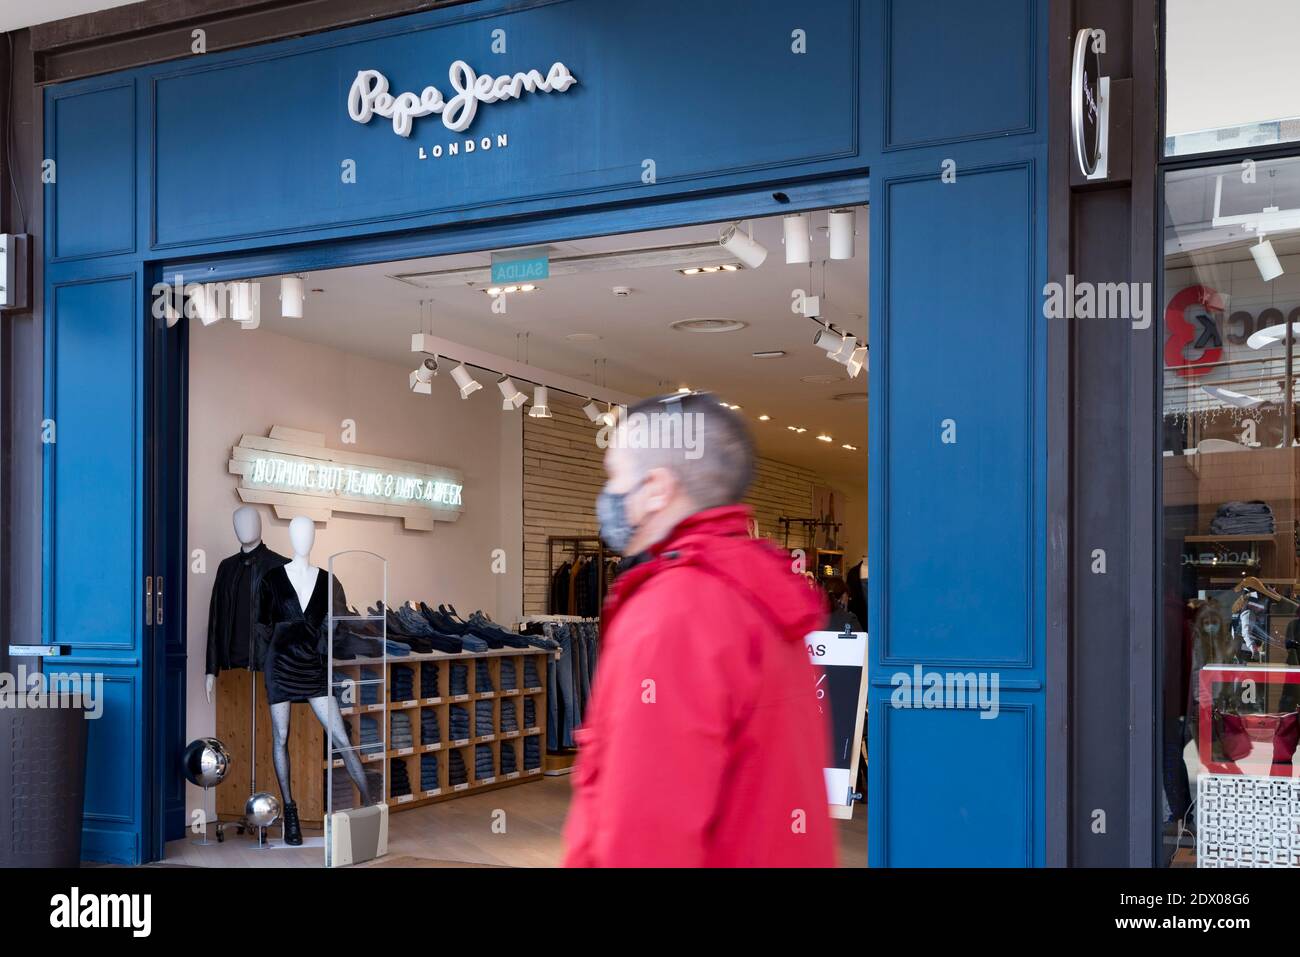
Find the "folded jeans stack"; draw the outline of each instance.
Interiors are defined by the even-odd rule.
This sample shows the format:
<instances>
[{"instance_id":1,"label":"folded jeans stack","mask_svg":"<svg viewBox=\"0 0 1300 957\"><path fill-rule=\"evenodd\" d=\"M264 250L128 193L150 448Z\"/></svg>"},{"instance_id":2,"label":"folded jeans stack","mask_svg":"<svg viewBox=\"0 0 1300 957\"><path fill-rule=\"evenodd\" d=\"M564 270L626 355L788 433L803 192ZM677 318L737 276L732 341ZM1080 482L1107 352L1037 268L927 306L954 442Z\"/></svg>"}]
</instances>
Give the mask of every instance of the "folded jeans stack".
<instances>
[{"instance_id":1,"label":"folded jeans stack","mask_svg":"<svg viewBox=\"0 0 1300 957\"><path fill-rule=\"evenodd\" d=\"M533 770L540 767L541 762L540 743L540 735L533 735L524 739L524 758L523 762L525 770Z\"/></svg>"},{"instance_id":2,"label":"folded jeans stack","mask_svg":"<svg viewBox=\"0 0 1300 957\"><path fill-rule=\"evenodd\" d=\"M390 762L390 796L397 797L410 794L411 789L406 760L399 758L392 758Z\"/></svg>"},{"instance_id":3,"label":"folded jeans stack","mask_svg":"<svg viewBox=\"0 0 1300 957\"><path fill-rule=\"evenodd\" d=\"M495 766L492 746L488 744L480 744L475 746L475 780L482 780L493 777L495 773Z\"/></svg>"},{"instance_id":4,"label":"folded jeans stack","mask_svg":"<svg viewBox=\"0 0 1300 957\"><path fill-rule=\"evenodd\" d=\"M515 703L513 699L503 699L501 703L500 726L500 733L507 733L519 730L516 717Z\"/></svg>"},{"instance_id":5,"label":"folded jeans stack","mask_svg":"<svg viewBox=\"0 0 1300 957\"><path fill-rule=\"evenodd\" d=\"M391 668L390 700L398 702L409 701L415 699L414 686L414 671L409 665L396 665Z\"/></svg>"},{"instance_id":6,"label":"folded jeans stack","mask_svg":"<svg viewBox=\"0 0 1300 957\"><path fill-rule=\"evenodd\" d=\"M524 719L524 729L531 729L537 726L536 721L536 706L534 698L530 697L524 699L524 705L523 709Z\"/></svg>"},{"instance_id":7,"label":"folded jeans stack","mask_svg":"<svg viewBox=\"0 0 1300 957\"><path fill-rule=\"evenodd\" d=\"M500 691L512 691L517 689L515 661L511 658L502 658L500 661Z\"/></svg>"},{"instance_id":8,"label":"folded jeans stack","mask_svg":"<svg viewBox=\"0 0 1300 957\"><path fill-rule=\"evenodd\" d=\"M451 705L450 710L450 719L449 738L453 741L467 740L470 736L470 721L468 709L462 705Z\"/></svg>"},{"instance_id":9,"label":"folded jeans stack","mask_svg":"<svg viewBox=\"0 0 1300 957\"><path fill-rule=\"evenodd\" d=\"M449 694L452 696L465 695L469 693L468 688L468 667L464 664L452 664L450 672L450 685Z\"/></svg>"},{"instance_id":10,"label":"folded jeans stack","mask_svg":"<svg viewBox=\"0 0 1300 957\"><path fill-rule=\"evenodd\" d=\"M490 668L489 663L487 659L480 659L476 661L476 693L489 693L494 691L491 679Z\"/></svg>"},{"instance_id":11,"label":"folded jeans stack","mask_svg":"<svg viewBox=\"0 0 1300 957\"><path fill-rule=\"evenodd\" d=\"M439 697L439 683L440 671L438 662L422 662L420 666L420 695L424 698L434 698Z\"/></svg>"},{"instance_id":12,"label":"folded jeans stack","mask_svg":"<svg viewBox=\"0 0 1300 957\"><path fill-rule=\"evenodd\" d=\"M495 734L494 724L493 704L491 700L486 699L475 702L475 734L480 737Z\"/></svg>"},{"instance_id":13,"label":"folded jeans stack","mask_svg":"<svg viewBox=\"0 0 1300 957\"><path fill-rule=\"evenodd\" d=\"M421 755L420 761L421 791L430 791L438 789L438 756L435 752Z\"/></svg>"},{"instance_id":14,"label":"folded jeans stack","mask_svg":"<svg viewBox=\"0 0 1300 957\"><path fill-rule=\"evenodd\" d=\"M524 688L537 688L542 686L537 666L537 655L530 655L525 658L524 667Z\"/></svg>"},{"instance_id":15,"label":"folded jeans stack","mask_svg":"<svg viewBox=\"0 0 1300 957\"><path fill-rule=\"evenodd\" d=\"M381 772L377 769L368 769L365 773L365 777L368 791L373 801L377 801L382 797L383 791L383 777Z\"/></svg>"},{"instance_id":16,"label":"folded jeans stack","mask_svg":"<svg viewBox=\"0 0 1300 957\"><path fill-rule=\"evenodd\" d=\"M1275 523L1273 514L1269 505L1262 501L1229 501L1220 506L1210 524L1210 534L1233 535L1270 535L1275 533Z\"/></svg>"},{"instance_id":17,"label":"folded jeans stack","mask_svg":"<svg viewBox=\"0 0 1300 957\"><path fill-rule=\"evenodd\" d=\"M360 670L360 704L365 705L376 704L380 703L382 675L379 669L363 666Z\"/></svg>"},{"instance_id":18,"label":"folded jeans stack","mask_svg":"<svg viewBox=\"0 0 1300 957\"><path fill-rule=\"evenodd\" d=\"M409 712L404 711L392 712L390 727L390 738L389 747L394 750L413 746L413 738Z\"/></svg>"},{"instance_id":19,"label":"folded jeans stack","mask_svg":"<svg viewBox=\"0 0 1300 957\"><path fill-rule=\"evenodd\" d=\"M513 742L502 742L500 746L500 774L505 775L515 772L517 770L515 748Z\"/></svg>"},{"instance_id":20,"label":"folded jeans stack","mask_svg":"<svg viewBox=\"0 0 1300 957\"><path fill-rule=\"evenodd\" d=\"M436 743L440 740L440 725L437 710L433 708L422 708L421 713L421 741L424 746Z\"/></svg>"},{"instance_id":21,"label":"folded jeans stack","mask_svg":"<svg viewBox=\"0 0 1300 957\"><path fill-rule=\"evenodd\" d=\"M376 716L362 715L360 719L360 738L361 750L363 754L371 754L383 751L383 743L381 739L379 720Z\"/></svg>"},{"instance_id":22,"label":"folded jeans stack","mask_svg":"<svg viewBox=\"0 0 1300 957\"><path fill-rule=\"evenodd\" d=\"M449 783L452 786L468 783L468 775L462 751L457 750L450 751L449 764Z\"/></svg>"}]
</instances>

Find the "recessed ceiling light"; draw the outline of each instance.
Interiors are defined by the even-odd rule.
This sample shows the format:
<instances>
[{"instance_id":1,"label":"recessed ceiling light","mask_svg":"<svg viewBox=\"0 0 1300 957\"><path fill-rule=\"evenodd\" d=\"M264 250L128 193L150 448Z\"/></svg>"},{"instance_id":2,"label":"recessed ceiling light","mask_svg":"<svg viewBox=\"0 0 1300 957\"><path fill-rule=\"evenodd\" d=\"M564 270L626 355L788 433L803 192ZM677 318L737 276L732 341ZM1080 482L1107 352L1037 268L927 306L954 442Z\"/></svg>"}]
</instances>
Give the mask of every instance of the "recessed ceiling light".
<instances>
[{"instance_id":1,"label":"recessed ceiling light","mask_svg":"<svg viewBox=\"0 0 1300 957\"><path fill-rule=\"evenodd\" d=\"M820 434L817 436L817 440L829 443L833 441L833 439L830 435L826 434Z\"/></svg>"},{"instance_id":2,"label":"recessed ceiling light","mask_svg":"<svg viewBox=\"0 0 1300 957\"><path fill-rule=\"evenodd\" d=\"M582 342L597 341L601 339L601 336L591 333L575 333L564 336L568 341Z\"/></svg>"},{"instance_id":3,"label":"recessed ceiling light","mask_svg":"<svg viewBox=\"0 0 1300 957\"><path fill-rule=\"evenodd\" d=\"M481 291L492 297L496 297L504 294L509 295L522 292L526 293L536 291L538 287L532 284L526 284L524 285L492 286L482 288Z\"/></svg>"},{"instance_id":4,"label":"recessed ceiling light","mask_svg":"<svg viewBox=\"0 0 1300 957\"><path fill-rule=\"evenodd\" d=\"M742 408L736 404L732 404L727 407L732 411L738 411Z\"/></svg>"},{"instance_id":5,"label":"recessed ceiling light","mask_svg":"<svg viewBox=\"0 0 1300 957\"><path fill-rule=\"evenodd\" d=\"M780 350L774 350L772 351L762 351L752 353L752 357L757 359L780 358L785 356L787 352Z\"/></svg>"},{"instance_id":6,"label":"recessed ceiling light","mask_svg":"<svg viewBox=\"0 0 1300 957\"><path fill-rule=\"evenodd\" d=\"M685 386L677 388L677 394L689 394L692 390L688 387Z\"/></svg>"},{"instance_id":7,"label":"recessed ceiling light","mask_svg":"<svg viewBox=\"0 0 1300 957\"><path fill-rule=\"evenodd\" d=\"M678 273L684 276L714 275L724 273L733 273L745 268L739 263L712 264L703 266L691 266L677 269Z\"/></svg>"},{"instance_id":8,"label":"recessed ceiling light","mask_svg":"<svg viewBox=\"0 0 1300 957\"><path fill-rule=\"evenodd\" d=\"M788 430L801 434L807 431L806 428L790 425L792 426L786 426Z\"/></svg>"},{"instance_id":9,"label":"recessed ceiling light","mask_svg":"<svg viewBox=\"0 0 1300 957\"><path fill-rule=\"evenodd\" d=\"M739 331L747 327L747 323L738 320L723 318L693 318L674 321L670 327L677 331L696 333L727 333Z\"/></svg>"},{"instance_id":10,"label":"recessed ceiling light","mask_svg":"<svg viewBox=\"0 0 1300 957\"><path fill-rule=\"evenodd\" d=\"M761 414L758 418L759 421L770 421L770 416L766 414Z\"/></svg>"},{"instance_id":11,"label":"recessed ceiling light","mask_svg":"<svg viewBox=\"0 0 1300 957\"><path fill-rule=\"evenodd\" d=\"M831 398L835 401L850 403L864 403L868 402L868 394L864 392L839 393Z\"/></svg>"},{"instance_id":12,"label":"recessed ceiling light","mask_svg":"<svg viewBox=\"0 0 1300 957\"><path fill-rule=\"evenodd\" d=\"M850 444L843 444L841 448L852 451L856 451L857 447Z\"/></svg>"},{"instance_id":13,"label":"recessed ceiling light","mask_svg":"<svg viewBox=\"0 0 1300 957\"><path fill-rule=\"evenodd\" d=\"M838 382L845 381L847 376L840 374L819 374L800 377L800 381L810 384L832 384Z\"/></svg>"}]
</instances>

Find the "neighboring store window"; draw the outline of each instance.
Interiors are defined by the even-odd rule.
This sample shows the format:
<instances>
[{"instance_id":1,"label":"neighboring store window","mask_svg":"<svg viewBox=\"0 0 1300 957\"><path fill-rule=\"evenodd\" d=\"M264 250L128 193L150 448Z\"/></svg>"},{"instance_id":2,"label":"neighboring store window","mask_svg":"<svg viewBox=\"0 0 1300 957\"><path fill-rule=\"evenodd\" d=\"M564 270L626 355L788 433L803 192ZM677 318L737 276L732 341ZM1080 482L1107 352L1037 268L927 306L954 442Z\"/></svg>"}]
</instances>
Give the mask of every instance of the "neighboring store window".
<instances>
[{"instance_id":1,"label":"neighboring store window","mask_svg":"<svg viewBox=\"0 0 1300 957\"><path fill-rule=\"evenodd\" d=\"M1169 172L1165 178L1163 325L1163 623L1163 815L1165 860L1190 866L1200 845L1200 862L1300 864L1293 823L1300 814L1300 762L1293 761L1300 730L1300 451L1295 403L1300 355L1300 158Z\"/></svg>"},{"instance_id":2,"label":"neighboring store window","mask_svg":"<svg viewBox=\"0 0 1300 957\"><path fill-rule=\"evenodd\" d=\"M1300 140L1300 86L1295 77L1295 37L1300 34L1300 4L1293 0L1247 0L1228 4L1220 0L1166 0L1165 79L1166 83L1165 156L1245 149Z\"/></svg>"}]
</instances>

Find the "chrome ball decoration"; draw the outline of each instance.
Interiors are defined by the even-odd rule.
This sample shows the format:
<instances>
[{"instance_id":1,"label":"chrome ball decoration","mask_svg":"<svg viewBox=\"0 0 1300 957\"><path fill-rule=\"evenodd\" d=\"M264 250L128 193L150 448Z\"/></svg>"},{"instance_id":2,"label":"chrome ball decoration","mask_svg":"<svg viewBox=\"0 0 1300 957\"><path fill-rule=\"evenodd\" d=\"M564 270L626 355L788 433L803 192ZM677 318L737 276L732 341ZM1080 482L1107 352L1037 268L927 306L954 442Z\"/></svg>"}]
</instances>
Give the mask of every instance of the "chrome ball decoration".
<instances>
[{"instance_id":1,"label":"chrome ball decoration","mask_svg":"<svg viewBox=\"0 0 1300 957\"><path fill-rule=\"evenodd\" d=\"M186 747L182 760L182 767L185 778L191 783L205 789L213 787L222 781L230 768L231 758L224 745L217 738L205 737L194 740Z\"/></svg>"},{"instance_id":2,"label":"chrome ball decoration","mask_svg":"<svg viewBox=\"0 0 1300 957\"><path fill-rule=\"evenodd\" d=\"M258 827L270 827L279 819L281 811L280 800L274 795L265 791L252 794L246 801L244 812L245 817L249 824Z\"/></svg>"}]
</instances>

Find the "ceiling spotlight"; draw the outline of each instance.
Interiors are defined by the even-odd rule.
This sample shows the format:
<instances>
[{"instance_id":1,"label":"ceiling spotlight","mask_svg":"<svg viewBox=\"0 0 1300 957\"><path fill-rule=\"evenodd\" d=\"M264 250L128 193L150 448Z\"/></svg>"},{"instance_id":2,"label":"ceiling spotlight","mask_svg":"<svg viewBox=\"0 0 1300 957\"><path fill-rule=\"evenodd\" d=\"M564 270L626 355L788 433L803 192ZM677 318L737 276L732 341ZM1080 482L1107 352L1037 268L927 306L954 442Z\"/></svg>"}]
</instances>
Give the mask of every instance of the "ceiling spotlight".
<instances>
[{"instance_id":1,"label":"ceiling spotlight","mask_svg":"<svg viewBox=\"0 0 1300 957\"><path fill-rule=\"evenodd\" d=\"M1260 329L1253 333L1247 341L1247 346L1252 349L1259 349L1271 346L1284 341L1287 335L1287 324L1283 323ZM1300 322L1292 322L1290 331L1293 341L1300 341Z\"/></svg>"},{"instance_id":2,"label":"ceiling spotlight","mask_svg":"<svg viewBox=\"0 0 1300 957\"><path fill-rule=\"evenodd\" d=\"M255 327L260 309L260 283L238 281L230 284L229 291L230 314L232 320L247 327L251 325Z\"/></svg>"},{"instance_id":3,"label":"ceiling spotlight","mask_svg":"<svg viewBox=\"0 0 1300 957\"><path fill-rule=\"evenodd\" d=\"M805 264L811 261L810 219L807 213L787 215L783 219L783 229L786 264Z\"/></svg>"},{"instance_id":4,"label":"ceiling spotlight","mask_svg":"<svg viewBox=\"0 0 1300 957\"><path fill-rule=\"evenodd\" d=\"M747 267L755 269L762 265L768 254L768 250L749 235L740 232L737 225L733 224L725 228L720 235L719 242L721 246L738 259Z\"/></svg>"},{"instance_id":5,"label":"ceiling spotlight","mask_svg":"<svg viewBox=\"0 0 1300 957\"><path fill-rule=\"evenodd\" d=\"M856 346L856 337L850 334L845 336L841 347L835 352L830 354L830 358L837 362L847 365L854 353Z\"/></svg>"},{"instance_id":6,"label":"ceiling spotlight","mask_svg":"<svg viewBox=\"0 0 1300 957\"><path fill-rule=\"evenodd\" d=\"M527 396L519 389L508 375L503 375L497 384L503 398L502 411L512 411L521 407L527 402Z\"/></svg>"},{"instance_id":7,"label":"ceiling spotlight","mask_svg":"<svg viewBox=\"0 0 1300 957\"><path fill-rule=\"evenodd\" d=\"M770 416L766 414L762 414L758 416L758 420L763 422L770 421Z\"/></svg>"},{"instance_id":8,"label":"ceiling spotlight","mask_svg":"<svg viewBox=\"0 0 1300 957\"><path fill-rule=\"evenodd\" d=\"M548 418L553 417L548 406L548 390L546 386L536 385L534 392L533 403L528 413L530 417L541 418Z\"/></svg>"},{"instance_id":9,"label":"ceiling spotlight","mask_svg":"<svg viewBox=\"0 0 1300 957\"><path fill-rule=\"evenodd\" d=\"M223 318L219 304L216 285L211 283L200 285L191 297L194 313L200 320L204 326L211 325Z\"/></svg>"},{"instance_id":10,"label":"ceiling spotlight","mask_svg":"<svg viewBox=\"0 0 1300 957\"><path fill-rule=\"evenodd\" d=\"M844 348L845 344L851 337L841 335L829 327L823 327L816 333L813 344L827 353L831 358L835 358L837 353Z\"/></svg>"},{"instance_id":11,"label":"ceiling spotlight","mask_svg":"<svg viewBox=\"0 0 1300 957\"><path fill-rule=\"evenodd\" d=\"M1260 243L1250 247L1250 252L1264 281L1269 282L1282 275L1284 271L1270 241L1263 238L1261 233Z\"/></svg>"},{"instance_id":12,"label":"ceiling spotlight","mask_svg":"<svg viewBox=\"0 0 1300 957\"><path fill-rule=\"evenodd\" d=\"M589 400L582 410L591 422L596 423L601 417L601 411L599 405L593 400Z\"/></svg>"},{"instance_id":13,"label":"ceiling spotlight","mask_svg":"<svg viewBox=\"0 0 1300 957\"><path fill-rule=\"evenodd\" d=\"M845 260L852 259L854 254L854 212L851 208L831 210L828 215L828 227L830 254L831 260Z\"/></svg>"},{"instance_id":14,"label":"ceiling spotlight","mask_svg":"<svg viewBox=\"0 0 1300 957\"><path fill-rule=\"evenodd\" d=\"M845 363L849 375L854 378L864 369L868 368L869 358L869 351L867 346L863 345L853 349L849 358Z\"/></svg>"},{"instance_id":15,"label":"ceiling spotlight","mask_svg":"<svg viewBox=\"0 0 1300 957\"><path fill-rule=\"evenodd\" d=\"M437 357L431 356L423 359L421 363L409 376L409 385L412 392L422 394L431 394L432 388L431 384L438 371Z\"/></svg>"},{"instance_id":16,"label":"ceiling spotlight","mask_svg":"<svg viewBox=\"0 0 1300 957\"><path fill-rule=\"evenodd\" d=\"M619 414L619 409L612 402L609 403L605 412L601 414L600 418L603 424L609 427L613 427L618 424Z\"/></svg>"},{"instance_id":17,"label":"ceiling spotlight","mask_svg":"<svg viewBox=\"0 0 1300 957\"><path fill-rule=\"evenodd\" d=\"M677 394L689 394L692 390L688 387L685 386L677 388Z\"/></svg>"},{"instance_id":18,"label":"ceiling spotlight","mask_svg":"<svg viewBox=\"0 0 1300 957\"><path fill-rule=\"evenodd\" d=\"M463 362L451 371L451 375L459 389L461 398L466 399L474 392L482 388L481 384L474 379Z\"/></svg>"},{"instance_id":19,"label":"ceiling spotlight","mask_svg":"<svg viewBox=\"0 0 1300 957\"><path fill-rule=\"evenodd\" d=\"M281 314L283 318L303 318L303 309L305 297L305 284L303 278L299 276L287 276L280 279L280 292Z\"/></svg>"}]
</instances>

